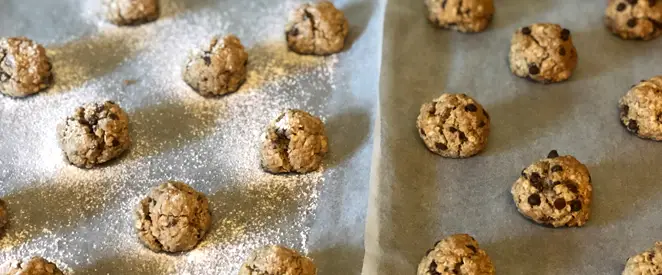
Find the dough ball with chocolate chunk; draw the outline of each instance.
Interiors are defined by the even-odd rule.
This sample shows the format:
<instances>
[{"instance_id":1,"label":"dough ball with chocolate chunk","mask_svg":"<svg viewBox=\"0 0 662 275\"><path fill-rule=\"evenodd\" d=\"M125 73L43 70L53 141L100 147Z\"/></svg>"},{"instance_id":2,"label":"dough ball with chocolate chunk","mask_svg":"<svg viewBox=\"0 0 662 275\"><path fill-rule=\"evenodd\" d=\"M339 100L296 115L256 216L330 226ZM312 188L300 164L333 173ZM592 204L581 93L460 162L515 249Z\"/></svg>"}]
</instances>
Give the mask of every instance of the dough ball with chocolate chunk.
<instances>
[{"instance_id":1,"label":"dough ball with chocolate chunk","mask_svg":"<svg viewBox=\"0 0 662 275\"><path fill-rule=\"evenodd\" d=\"M152 189L147 196L140 203L135 212L135 224L140 240L151 250L157 252L178 252L191 250L200 242L209 230L211 223L211 216L206 196L184 183L180 182L170 181Z\"/></svg>"},{"instance_id":2,"label":"dough ball with chocolate chunk","mask_svg":"<svg viewBox=\"0 0 662 275\"><path fill-rule=\"evenodd\" d=\"M511 40L511 44L509 56L510 66L512 73L520 77L526 78L537 82L550 83L563 81L569 78L572 74L577 66L578 58L577 52L573 44L570 31L556 24L539 23L521 28L515 32Z\"/></svg>"},{"instance_id":3,"label":"dough ball with chocolate chunk","mask_svg":"<svg viewBox=\"0 0 662 275\"><path fill-rule=\"evenodd\" d=\"M442 28L451 29L462 32L480 32L487 28L492 19L495 10L493 0L425 0L428 12L428 19L434 24Z\"/></svg>"},{"instance_id":4,"label":"dough ball with chocolate chunk","mask_svg":"<svg viewBox=\"0 0 662 275\"><path fill-rule=\"evenodd\" d=\"M45 259L41 257L36 256L29 259L10 260L1 265L0 266L0 274L7 275L62 275L64 274L54 263L50 262Z\"/></svg>"},{"instance_id":5,"label":"dough ball with chocolate chunk","mask_svg":"<svg viewBox=\"0 0 662 275\"><path fill-rule=\"evenodd\" d=\"M0 93L10 96L17 97L24 97L38 92L50 86L52 79L51 68L51 64L47 56L44 47L25 37L12 37L8 38L0 38Z\"/></svg>"},{"instance_id":6,"label":"dough ball with chocolate chunk","mask_svg":"<svg viewBox=\"0 0 662 275\"><path fill-rule=\"evenodd\" d=\"M495 268L490 258L485 251L480 248L476 240L468 234L456 234L439 241L435 244L433 248L429 249L418 266L417 275L450 275L454 274L473 275L495 275Z\"/></svg>"},{"instance_id":7,"label":"dough ball with chocolate chunk","mask_svg":"<svg viewBox=\"0 0 662 275\"><path fill-rule=\"evenodd\" d=\"M464 94L443 94L438 98L429 103L422 104L417 121L417 126L419 134L427 148L431 151L444 157L453 158L463 158L470 157L477 154L486 147L490 130L490 119L488 114L482 106L472 98Z\"/></svg>"},{"instance_id":8,"label":"dough ball with chocolate chunk","mask_svg":"<svg viewBox=\"0 0 662 275\"><path fill-rule=\"evenodd\" d=\"M200 49L194 50L190 55L183 71L183 79L190 87L203 96L218 96L237 91L246 79L248 54L245 50L239 39L233 35L229 35L222 38L215 37L211 39L210 43Z\"/></svg>"},{"instance_id":9,"label":"dough ball with chocolate chunk","mask_svg":"<svg viewBox=\"0 0 662 275\"><path fill-rule=\"evenodd\" d=\"M111 101L106 101L102 103L88 103L76 109L74 113L57 126L57 133L60 147L63 151L66 158L71 164L84 168L91 168L95 166L111 160L119 156L127 150L131 144L131 140L129 134L129 124L128 115L115 103Z\"/></svg>"},{"instance_id":10,"label":"dough ball with chocolate chunk","mask_svg":"<svg viewBox=\"0 0 662 275\"><path fill-rule=\"evenodd\" d=\"M285 111L269 124L264 135L262 136L261 153L261 163L264 170L273 173L286 173L290 172L305 173L315 171L321 166L322 160L328 149L328 141L323 122L318 118L304 111L291 109Z\"/></svg>"},{"instance_id":11,"label":"dough ball with chocolate chunk","mask_svg":"<svg viewBox=\"0 0 662 275\"><path fill-rule=\"evenodd\" d=\"M327 55L340 52L343 48L349 31L349 24L342 11L338 10L330 1L321 1L315 4L306 3L302 5L292 12L289 17L289 21L286 27L286 38L289 49L300 54Z\"/></svg>"},{"instance_id":12,"label":"dough ball with chocolate chunk","mask_svg":"<svg viewBox=\"0 0 662 275\"><path fill-rule=\"evenodd\" d=\"M662 274L662 242L656 242L654 247L637 255L631 257L626 261L624 272L623 270L622 275L657 275Z\"/></svg>"},{"instance_id":13,"label":"dough ball with chocolate chunk","mask_svg":"<svg viewBox=\"0 0 662 275\"><path fill-rule=\"evenodd\" d=\"M650 40L662 35L662 0L609 0L605 13L604 21L607 28L613 33L624 39Z\"/></svg>"},{"instance_id":14,"label":"dough ball with chocolate chunk","mask_svg":"<svg viewBox=\"0 0 662 275\"><path fill-rule=\"evenodd\" d=\"M159 16L159 0L104 0L105 10L107 20L116 25L136 25L156 20Z\"/></svg>"},{"instance_id":15,"label":"dough ball with chocolate chunk","mask_svg":"<svg viewBox=\"0 0 662 275\"><path fill-rule=\"evenodd\" d=\"M658 141L662 141L662 76L656 76L647 80L643 80L639 83L633 86L619 101L620 119L622 123L628 131L642 138Z\"/></svg>"},{"instance_id":16,"label":"dough ball with chocolate chunk","mask_svg":"<svg viewBox=\"0 0 662 275\"><path fill-rule=\"evenodd\" d=\"M239 272L239 275L316 275L317 271L313 262L308 258L302 255L296 251L288 248L276 245L273 245L255 250L249 257L242 266Z\"/></svg>"},{"instance_id":17,"label":"dough ball with chocolate chunk","mask_svg":"<svg viewBox=\"0 0 662 275\"><path fill-rule=\"evenodd\" d=\"M582 226L589 220L592 191L591 177L586 166L570 155L559 156L556 150L552 150L546 158L538 161L523 170L511 190L516 206L521 214L538 223L555 227L568 226Z\"/></svg>"}]
</instances>

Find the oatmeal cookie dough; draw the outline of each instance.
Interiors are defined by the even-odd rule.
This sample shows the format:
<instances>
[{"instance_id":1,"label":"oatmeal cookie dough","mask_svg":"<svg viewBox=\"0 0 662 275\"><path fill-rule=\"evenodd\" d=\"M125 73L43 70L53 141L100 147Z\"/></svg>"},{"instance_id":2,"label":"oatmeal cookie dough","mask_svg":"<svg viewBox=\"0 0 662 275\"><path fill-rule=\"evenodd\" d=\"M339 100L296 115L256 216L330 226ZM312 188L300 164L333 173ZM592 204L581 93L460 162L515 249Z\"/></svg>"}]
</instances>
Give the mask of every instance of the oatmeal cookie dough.
<instances>
[{"instance_id":1,"label":"oatmeal cookie dough","mask_svg":"<svg viewBox=\"0 0 662 275\"><path fill-rule=\"evenodd\" d=\"M264 170L273 173L286 173L290 172L305 173L315 171L321 166L322 160L328 149L328 141L323 122L318 118L304 111L292 109L289 109L280 114L277 118L270 123L262 137L261 148L261 164Z\"/></svg>"},{"instance_id":2,"label":"oatmeal cookie dough","mask_svg":"<svg viewBox=\"0 0 662 275\"><path fill-rule=\"evenodd\" d=\"M273 245L255 250L242 266L239 272L239 275L316 275L317 271L315 265L310 259L291 249L277 245Z\"/></svg>"},{"instance_id":3,"label":"oatmeal cookie dough","mask_svg":"<svg viewBox=\"0 0 662 275\"><path fill-rule=\"evenodd\" d=\"M159 0L103 0L104 3L106 16L107 20L116 25L136 25L156 20L159 16Z\"/></svg>"},{"instance_id":4,"label":"oatmeal cookie dough","mask_svg":"<svg viewBox=\"0 0 662 275\"><path fill-rule=\"evenodd\" d=\"M520 213L538 223L555 227L568 226L583 226L589 218L592 192L591 177L586 166L570 155L559 156L556 150L552 150L546 158L538 161L523 170L520 176L513 185L511 191L515 203Z\"/></svg>"},{"instance_id":5,"label":"oatmeal cookie dough","mask_svg":"<svg viewBox=\"0 0 662 275\"><path fill-rule=\"evenodd\" d=\"M182 182L170 181L152 189L147 196L139 204L135 212L135 225L140 240L151 250L157 252L178 252L192 250L204 237L211 226L211 216L206 196L198 192L188 185Z\"/></svg>"},{"instance_id":6,"label":"oatmeal cookie dough","mask_svg":"<svg viewBox=\"0 0 662 275\"><path fill-rule=\"evenodd\" d=\"M650 40L659 36L662 34L662 0L610 0L605 11L605 15L604 20L605 24L610 31L624 39L631 39Z\"/></svg>"},{"instance_id":7,"label":"oatmeal cookie dough","mask_svg":"<svg viewBox=\"0 0 662 275\"><path fill-rule=\"evenodd\" d=\"M492 19L495 10L494 5L492 0L425 0L428 12L428 19L437 26L462 32L480 32L487 28Z\"/></svg>"},{"instance_id":8,"label":"oatmeal cookie dough","mask_svg":"<svg viewBox=\"0 0 662 275\"><path fill-rule=\"evenodd\" d=\"M5 275L63 275L63 272L57 268L55 264L41 257L36 256L29 259L15 260L11 260L6 262L0 266L0 274Z\"/></svg>"},{"instance_id":9,"label":"oatmeal cookie dough","mask_svg":"<svg viewBox=\"0 0 662 275\"><path fill-rule=\"evenodd\" d=\"M10 96L17 97L24 97L38 92L50 86L52 78L51 69L51 64L47 56L44 47L25 37L11 37L7 38L0 38L0 93Z\"/></svg>"},{"instance_id":10,"label":"oatmeal cookie dough","mask_svg":"<svg viewBox=\"0 0 662 275\"><path fill-rule=\"evenodd\" d=\"M510 68L512 73L520 77L526 78L537 82L548 83L558 82L566 80L571 76L577 65L578 59L577 52L573 44L571 35L569 30L555 24L539 23L524 27L516 31L511 40L511 44L509 56Z\"/></svg>"},{"instance_id":11,"label":"oatmeal cookie dough","mask_svg":"<svg viewBox=\"0 0 662 275\"><path fill-rule=\"evenodd\" d=\"M480 249L479 245L475 239L469 235L465 234L456 234L439 241L432 248L428 250L418 267L417 275L454 275L458 274L467 275L495 275L495 269L490 258L484 250Z\"/></svg>"},{"instance_id":12,"label":"oatmeal cookie dough","mask_svg":"<svg viewBox=\"0 0 662 275\"><path fill-rule=\"evenodd\" d=\"M349 31L349 24L342 11L338 10L330 1L321 1L315 4L306 3L300 6L291 13L285 30L286 38L289 49L300 54L327 55L340 52L343 48Z\"/></svg>"},{"instance_id":13,"label":"oatmeal cookie dough","mask_svg":"<svg viewBox=\"0 0 662 275\"><path fill-rule=\"evenodd\" d=\"M88 103L76 109L74 113L57 126L57 132L59 144L67 160L74 165L83 168L90 168L114 159L123 153L130 147L131 143L129 135L129 124L128 115L115 103L111 101L106 101L102 103Z\"/></svg>"},{"instance_id":14,"label":"oatmeal cookie dough","mask_svg":"<svg viewBox=\"0 0 662 275\"><path fill-rule=\"evenodd\" d=\"M628 131L642 138L658 141L662 141L662 76L656 76L648 80L643 80L639 83L633 86L619 101L620 119L622 123Z\"/></svg>"},{"instance_id":15,"label":"oatmeal cookie dough","mask_svg":"<svg viewBox=\"0 0 662 275\"><path fill-rule=\"evenodd\" d=\"M240 41L235 35L229 35L222 38L216 37L212 38L209 44L200 49L193 51L190 55L183 71L183 79L190 87L203 96L218 96L237 91L246 79L248 55Z\"/></svg>"},{"instance_id":16,"label":"oatmeal cookie dough","mask_svg":"<svg viewBox=\"0 0 662 275\"><path fill-rule=\"evenodd\" d=\"M490 119L488 114L482 106L472 98L464 94L443 94L432 102L423 104L421 108L417 121L418 133L429 150L444 157L453 158L464 158L473 156L480 152L486 147L490 130Z\"/></svg>"},{"instance_id":17,"label":"oatmeal cookie dough","mask_svg":"<svg viewBox=\"0 0 662 275\"><path fill-rule=\"evenodd\" d=\"M662 274L662 242L656 242L655 246L651 249L642 253L629 258L626 262L624 272L623 270L622 275L657 275Z\"/></svg>"}]
</instances>

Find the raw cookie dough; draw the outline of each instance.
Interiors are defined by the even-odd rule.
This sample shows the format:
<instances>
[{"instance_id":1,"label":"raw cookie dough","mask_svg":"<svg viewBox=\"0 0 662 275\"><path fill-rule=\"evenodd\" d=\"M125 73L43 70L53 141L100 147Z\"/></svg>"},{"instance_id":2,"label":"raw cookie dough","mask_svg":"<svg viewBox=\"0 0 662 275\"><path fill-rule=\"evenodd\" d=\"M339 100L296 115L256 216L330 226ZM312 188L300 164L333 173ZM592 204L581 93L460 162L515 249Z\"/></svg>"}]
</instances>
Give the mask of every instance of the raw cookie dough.
<instances>
[{"instance_id":1,"label":"raw cookie dough","mask_svg":"<svg viewBox=\"0 0 662 275\"><path fill-rule=\"evenodd\" d=\"M74 165L84 168L91 168L96 165L104 163L117 157L127 150L130 146L131 142L129 135L129 124L128 115L115 103L111 101L106 101L102 103L89 103L77 108L73 114L57 126L57 132L60 146L69 162Z\"/></svg>"},{"instance_id":2,"label":"raw cookie dough","mask_svg":"<svg viewBox=\"0 0 662 275\"><path fill-rule=\"evenodd\" d=\"M538 223L556 227L565 226L583 226L589 218L592 192L591 177L586 166L572 156L559 156L556 150L549 152L548 158L537 161L522 171L520 176L513 185L511 191L516 205L520 213Z\"/></svg>"},{"instance_id":3,"label":"raw cookie dough","mask_svg":"<svg viewBox=\"0 0 662 275\"><path fill-rule=\"evenodd\" d=\"M41 257L36 256L29 259L21 260L11 260L6 262L0 266L0 274L5 275L63 275L63 272L57 268L57 266L53 263L48 261Z\"/></svg>"},{"instance_id":4,"label":"raw cookie dough","mask_svg":"<svg viewBox=\"0 0 662 275\"><path fill-rule=\"evenodd\" d=\"M188 185L182 182L170 181L152 189L148 195L140 203L135 212L135 224L140 240L151 250L157 252L178 252L191 250L201 241L211 226L211 216L206 196L198 192Z\"/></svg>"},{"instance_id":5,"label":"raw cookie dough","mask_svg":"<svg viewBox=\"0 0 662 275\"><path fill-rule=\"evenodd\" d=\"M8 38L0 38L0 93L10 96L19 97L27 96L38 92L50 86L52 78L51 70L51 66L45 50L42 46L25 37L12 37Z\"/></svg>"},{"instance_id":6,"label":"raw cookie dough","mask_svg":"<svg viewBox=\"0 0 662 275\"><path fill-rule=\"evenodd\" d=\"M488 138L490 131L490 121L489 116L482 106L472 98L464 94L443 94L432 102L423 104L421 108L417 121L417 127L420 136L429 150L444 157L453 158L463 158L470 157L480 152L486 147Z\"/></svg>"},{"instance_id":7,"label":"raw cookie dough","mask_svg":"<svg viewBox=\"0 0 662 275\"><path fill-rule=\"evenodd\" d=\"M202 48L194 51L190 55L183 71L183 79L190 87L203 96L217 96L237 91L246 79L246 68L248 55L240 41L235 35L229 35L220 39L217 37L212 38L210 43Z\"/></svg>"},{"instance_id":8,"label":"raw cookie dough","mask_svg":"<svg viewBox=\"0 0 662 275\"><path fill-rule=\"evenodd\" d=\"M625 268L622 275L658 275L662 274L662 242L656 242L655 246L650 250L646 251L642 253L629 258L626 263Z\"/></svg>"},{"instance_id":9,"label":"raw cookie dough","mask_svg":"<svg viewBox=\"0 0 662 275\"><path fill-rule=\"evenodd\" d=\"M349 24L342 11L338 10L330 1L321 1L315 4L304 4L299 7L290 14L288 23L286 26L286 38L289 49L295 52L302 54L327 55L339 52L344 48L345 41L349 31Z\"/></svg>"},{"instance_id":10,"label":"raw cookie dough","mask_svg":"<svg viewBox=\"0 0 662 275\"><path fill-rule=\"evenodd\" d=\"M239 272L239 275L314 275L318 273L313 262L308 258L291 249L280 246L274 245L255 250L242 266Z\"/></svg>"},{"instance_id":11,"label":"raw cookie dough","mask_svg":"<svg viewBox=\"0 0 662 275\"><path fill-rule=\"evenodd\" d=\"M4 200L0 200L0 235L1 237L4 232L5 228L7 225L9 221L9 218L6 203Z\"/></svg>"},{"instance_id":12,"label":"raw cookie dough","mask_svg":"<svg viewBox=\"0 0 662 275\"><path fill-rule=\"evenodd\" d=\"M619 101L620 117L621 121L628 131L642 138L654 140L658 141L662 141L662 76L656 76L648 80L643 80L631 88Z\"/></svg>"},{"instance_id":13,"label":"raw cookie dough","mask_svg":"<svg viewBox=\"0 0 662 275\"><path fill-rule=\"evenodd\" d=\"M480 249L479 245L475 239L469 235L465 234L456 234L439 241L435 244L433 248L428 250L418 267L417 275L491 275L495 274L495 269L490 258L484 250Z\"/></svg>"},{"instance_id":14,"label":"raw cookie dough","mask_svg":"<svg viewBox=\"0 0 662 275\"><path fill-rule=\"evenodd\" d=\"M264 170L273 173L286 173L290 172L305 173L317 170L321 166L322 160L328 149L328 142L323 123L320 119L304 111L292 109L289 109L279 115L277 119L273 120L266 129L266 133L262 136L261 153L261 163Z\"/></svg>"},{"instance_id":15,"label":"raw cookie dough","mask_svg":"<svg viewBox=\"0 0 662 275\"><path fill-rule=\"evenodd\" d=\"M440 27L456 30L462 32L479 32L486 29L492 19L495 10L494 5L492 0L424 0L428 10L428 18L431 22Z\"/></svg>"},{"instance_id":16,"label":"raw cookie dough","mask_svg":"<svg viewBox=\"0 0 662 275\"><path fill-rule=\"evenodd\" d=\"M116 25L136 25L156 20L159 16L159 0L103 0L106 8L106 16L107 20Z\"/></svg>"},{"instance_id":17,"label":"raw cookie dough","mask_svg":"<svg viewBox=\"0 0 662 275\"><path fill-rule=\"evenodd\" d=\"M610 0L606 8L604 22L608 29L613 33L624 39L634 39L649 40L658 37L662 32L662 1L658 0Z\"/></svg>"},{"instance_id":18,"label":"raw cookie dough","mask_svg":"<svg viewBox=\"0 0 662 275\"><path fill-rule=\"evenodd\" d=\"M556 24L551 24L539 23L524 27L516 31L511 40L511 44L509 56L510 68L515 75L543 83L550 83L563 81L569 78L577 66L578 58L577 52L573 44L570 31Z\"/></svg>"}]
</instances>

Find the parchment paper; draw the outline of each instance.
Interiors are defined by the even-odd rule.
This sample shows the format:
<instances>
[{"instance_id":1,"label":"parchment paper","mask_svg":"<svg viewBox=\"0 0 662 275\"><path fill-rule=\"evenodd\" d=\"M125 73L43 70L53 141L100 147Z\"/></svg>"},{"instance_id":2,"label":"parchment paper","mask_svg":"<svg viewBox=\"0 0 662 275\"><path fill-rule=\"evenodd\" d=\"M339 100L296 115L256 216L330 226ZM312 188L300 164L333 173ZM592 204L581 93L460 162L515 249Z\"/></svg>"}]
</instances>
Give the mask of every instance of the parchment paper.
<instances>
[{"instance_id":1,"label":"parchment paper","mask_svg":"<svg viewBox=\"0 0 662 275\"><path fill-rule=\"evenodd\" d=\"M380 87L379 115L377 125L366 236L365 274L413 274L425 251L441 238L450 234L466 232L473 235L492 258L498 274L620 274L627 258L651 247L654 241L662 240L662 192L661 185L662 143L643 140L627 133L618 120L617 102L633 83L662 73L662 38L649 42L625 41L608 33L602 22L606 1L545 0L533 1L495 0L496 14L490 27L483 33L464 34L432 28L425 18L423 1L390 0L386 8ZM547 228L528 221L517 212L508 190L523 168L545 156L553 148L564 154L572 154L588 166L593 178L594 193L591 220L582 228ZM491 116L492 130L487 149L478 156L463 160L443 159L427 151L416 132L415 123L421 104L439 96L442 92L467 93L482 103ZM507 54L512 33L518 28L536 22L554 22L570 29L579 55L579 66L570 80L561 84L541 85L513 76L508 69Z\"/></svg>"}]
</instances>

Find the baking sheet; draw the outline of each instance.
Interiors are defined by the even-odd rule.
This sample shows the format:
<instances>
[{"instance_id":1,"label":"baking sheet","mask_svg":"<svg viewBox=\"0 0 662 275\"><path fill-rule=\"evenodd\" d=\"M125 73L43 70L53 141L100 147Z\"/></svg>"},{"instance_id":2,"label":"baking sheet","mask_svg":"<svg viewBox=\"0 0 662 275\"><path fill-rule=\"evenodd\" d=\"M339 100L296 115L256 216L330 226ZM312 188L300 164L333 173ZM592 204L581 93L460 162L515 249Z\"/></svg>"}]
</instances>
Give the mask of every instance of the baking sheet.
<instances>
[{"instance_id":1,"label":"baking sheet","mask_svg":"<svg viewBox=\"0 0 662 275\"><path fill-rule=\"evenodd\" d=\"M427 249L445 235L462 232L474 235L493 260L498 274L620 274L628 257L649 248L662 237L662 190L660 186L662 155L662 144L637 138L627 133L619 123L617 104L619 98L636 82L662 73L662 38L649 42L623 40L610 34L601 23L606 1L544 0L535 1L495 0L496 14L490 27L484 33L464 34L434 28L425 20L423 1L390 0L386 8L379 107L366 235L364 274L412 274ZM564 154L572 154L588 166L593 179L594 193L591 220L582 228L547 228L528 221L517 213L509 191L522 168L545 156L553 148ZM466 93L478 99L491 115L492 131L487 149L478 156L463 160L443 159L427 151L416 132L415 121L421 104L439 96L443 92ZM554 22L570 29L579 57L578 67L570 81L558 84L541 85L513 76L508 69L507 56L511 35L517 28L537 22Z\"/></svg>"},{"instance_id":2,"label":"baking sheet","mask_svg":"<svg viewBox=\"0 0 662 275\"><path fill-rule=\"evenodd\" d=\"M55 87L25 99L0 98L0 195L8 204L11 217L9 229L0 240L0 262L11 258L40 255L54 261L69 274L235 274L244 258L256 247L276 242L295 248L311 256L322 274L359 274L362 267L365 220L379 71L383 2L357 0L335 1L351 22L348 50L332 57L301 57L286 50L282 33L288 12L305 0L269 1L162 0L162 17L156 22L136 27L117 27L101 22L99 0L3 0L0 6L0 36L26 36L44 45L53 63ZM213 219L212 230L199 247L187 254L154 254L140 244L133 231L132 209L151 187L171 179L186 182L209 196ZM134 144L129 152L118 160L98 169L84 170L65 164L56 143L55 125L82 103L106 99L117 101L129 114ZM264 173L259 169L257 143L263 127L284 108L300 108L322 117L326 124L330 142L330 151L323 171L301 176L277 176ZM181 81L180 70L189 50L215 35L235 33L247 48L250 56L248 80L239 92L216 99L205 99L194 93Z\"/></svg>"}]
</instances>

